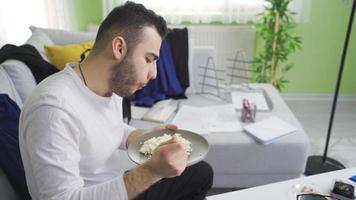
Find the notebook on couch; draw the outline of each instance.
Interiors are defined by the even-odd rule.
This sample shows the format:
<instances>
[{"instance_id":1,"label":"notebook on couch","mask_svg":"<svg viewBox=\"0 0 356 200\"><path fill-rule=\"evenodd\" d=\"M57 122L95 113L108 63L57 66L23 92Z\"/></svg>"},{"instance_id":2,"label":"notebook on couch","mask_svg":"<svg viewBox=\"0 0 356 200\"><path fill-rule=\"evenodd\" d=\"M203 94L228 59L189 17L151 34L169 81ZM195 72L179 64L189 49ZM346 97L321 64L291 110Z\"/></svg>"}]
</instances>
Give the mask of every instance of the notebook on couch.
<instances>
[{"instance_id":1,"label":"notebook on couch","mask_svg":"<svg viewBox=\"0 0 356 200\"><path fill-rule=\"evenodd\" d=\"M277 139L295 132L298 130L295 127L275 116L271 117L263 120L252 124L246 125L244 128L245 131L259 142L263 144L269 144L273 142Z\"/></svg>"}]
</instances>

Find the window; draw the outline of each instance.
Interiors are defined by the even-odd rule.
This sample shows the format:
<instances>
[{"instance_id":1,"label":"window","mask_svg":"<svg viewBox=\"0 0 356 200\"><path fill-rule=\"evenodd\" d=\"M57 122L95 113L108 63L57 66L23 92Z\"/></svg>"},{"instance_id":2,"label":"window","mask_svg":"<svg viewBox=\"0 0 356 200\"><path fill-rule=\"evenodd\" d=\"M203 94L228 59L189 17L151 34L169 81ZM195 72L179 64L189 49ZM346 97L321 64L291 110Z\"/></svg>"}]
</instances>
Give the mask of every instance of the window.
<instances>
[{"instance_id":1,"label":"window","mask_svg":"<svg viewBox=\"0 0 356 200\"><path fill-rule=\"evenodd\" d=\"M233 23L244 24L252 22L258 22L259 18L256 15L264 11L264 6L269 4L264 0L177 0L168 0L164 1L160 0L136 0L135 2L141 3L161 15L171 24L180 24L186 22L195 24L202 23L208 23L217 22L225 24L229 24ZM309 0L293 0L290 5L291 10L297 13L295 17L297 22L306 21L308 17L307 15L309 4ZM116 6L125 2L127 0L103 0L104 17Z\"/></svg>"},{"instance_id":2,"label":"window","mask_svg":"<svg viewBox=\"0 0 356 200\"><path fill-rule=\"evenodd\" d=\"M70 29L73 25L69 23L72 20L69 20L68 0L30 0L32 1L24 0L0 0L0 47L8 43L12 44L19 45L23 44L29 37L31 33L29 26L33 25L41 27L48 28Z\"/></svg>"}]
</instances>

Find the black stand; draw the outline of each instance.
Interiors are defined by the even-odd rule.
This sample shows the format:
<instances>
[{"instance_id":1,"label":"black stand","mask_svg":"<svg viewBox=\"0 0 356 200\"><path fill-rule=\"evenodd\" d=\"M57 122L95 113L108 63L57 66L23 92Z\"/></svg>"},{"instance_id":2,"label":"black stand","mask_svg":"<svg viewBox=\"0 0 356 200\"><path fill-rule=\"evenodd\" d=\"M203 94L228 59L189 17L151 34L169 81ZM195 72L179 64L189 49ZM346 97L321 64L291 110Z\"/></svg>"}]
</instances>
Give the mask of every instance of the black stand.
<instances>
[{"instance_id":1,"label":"black stand","mask_svg":"<svg viewBox=\"0 0 356 200\"><path fill-rule=\"evenodd\" d=\"M327 157L327 153L333 122L336 107L339 91L341 81L343 72L344 64L347 52L349 40L351 33L354 16L355 10L356 0L353 0L353 4L349 20L348 27L344 44L343 52L342 53L342 57L339 70L336 88L333 101L331 114L329 124L327 136L325 148L323 156L310 156L307 161L305 175L310 175L337 170L345 168L341 163L334 159Z\"/></svg>"}]
</instances>

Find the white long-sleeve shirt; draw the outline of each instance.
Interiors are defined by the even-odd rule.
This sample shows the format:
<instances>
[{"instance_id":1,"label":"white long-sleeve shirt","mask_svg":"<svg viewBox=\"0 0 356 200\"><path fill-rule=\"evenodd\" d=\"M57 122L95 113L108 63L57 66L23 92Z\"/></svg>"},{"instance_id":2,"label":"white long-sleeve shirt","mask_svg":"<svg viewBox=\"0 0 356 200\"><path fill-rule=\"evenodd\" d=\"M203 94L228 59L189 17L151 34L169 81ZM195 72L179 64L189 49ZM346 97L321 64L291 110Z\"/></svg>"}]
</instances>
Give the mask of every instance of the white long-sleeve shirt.
<instances>
[{"instance_id":1,"label":"white long-sleeve shirt","mask_svg":"<svg viewBox=\"0 0 356 200\"><path fill-rule=\"evenodd\" d=\"M19 136L20 149L25 171L26 179L30 194L34 200L55 199L65 200L69 199L77 200L81 199L86 200L96 199L105 200L124 200L128 199L123 177L123 171L120 167L118 148L125 149L127 137L134 129L123 122L122 117L122 98L114 94L110 97L98 96L84 85L70 64L64 70L53 75L41 82L25 103L20 119Z\"/></svg>"}]
</instances>

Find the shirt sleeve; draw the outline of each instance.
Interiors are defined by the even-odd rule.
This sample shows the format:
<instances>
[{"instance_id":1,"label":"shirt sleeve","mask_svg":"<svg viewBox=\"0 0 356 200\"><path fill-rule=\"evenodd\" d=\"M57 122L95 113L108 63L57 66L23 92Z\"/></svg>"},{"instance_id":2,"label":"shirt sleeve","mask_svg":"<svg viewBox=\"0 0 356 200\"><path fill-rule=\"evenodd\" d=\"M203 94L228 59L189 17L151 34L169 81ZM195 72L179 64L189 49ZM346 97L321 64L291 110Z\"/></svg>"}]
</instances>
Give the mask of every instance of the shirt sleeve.
<instances>
[{"instance_id":1,"label":"shirt sleeve","mask_svg":"<svg viewBox=\"0 0 356 200\"><path fill-rule=\"evenodd\" d=\"M124 135L122 139L122 141L120 145L119 149L126 150L127 148L127 140L130 134L135 130L136 130L135 128L125 123L124 124Z\"/></svg>"},{"instance_id":2,"label":"shirt sleeve","mask_svg":"<svg viewBox=\"0 0 356 200\"><path fill-rule=\"evenodd\" d=\"M79 164L81 155L79 150L80 136L80 131L77 124L78 122L74 120L62 109L49 106L41 106L29 114L23 119L24 148L29 158L34 180L31 184L36 184L38 191L38 196L36 199L45 200L43 199L76 200L82 199L91 200L97 199L106 200L127 200L128 198L123 176L122 174L108 181L88 187L84 187L84 181L80 174Z\"/></svg>"}]
</instances>

